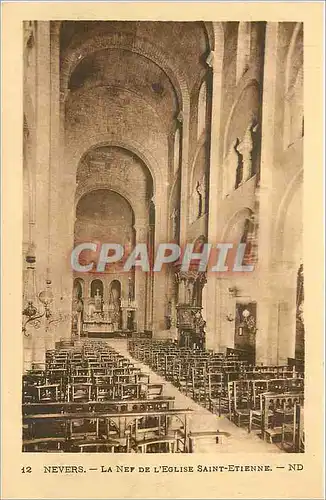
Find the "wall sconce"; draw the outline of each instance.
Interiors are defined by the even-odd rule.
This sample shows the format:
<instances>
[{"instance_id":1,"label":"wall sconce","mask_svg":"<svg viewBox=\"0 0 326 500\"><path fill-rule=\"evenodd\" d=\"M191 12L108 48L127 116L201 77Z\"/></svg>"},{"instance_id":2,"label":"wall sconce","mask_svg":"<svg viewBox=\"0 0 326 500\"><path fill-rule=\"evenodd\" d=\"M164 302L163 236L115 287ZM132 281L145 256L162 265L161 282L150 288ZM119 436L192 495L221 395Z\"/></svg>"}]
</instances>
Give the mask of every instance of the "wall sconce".
<instances>
[{"instance_id":1,"label":"wall sconce","mask_svg":"<svg viewBox=\"0 0 326 500\"><path fill-rule=\"evenodd\" d=\"M233 297L237 297L239 295L239 291L241 291L235 286L231 287L229 287L228 290L229 294Z\"/></svg>"},{"instance_id":2,"label":"wall sconce","mask_svg":"<svg viewBox=\"0 0 326 500\"><path fill-rule=\"evenodd\" d=\"M232 322L236 319L235 318L232 313L230 313L226 315L226 317L227 321Z\"/></svg>"},{"instance_id":3,"label":"wall sconce","mask_svg":"<svg viewBox=\"0 0 326 500\"><path fill-rule=\"evenodd\" d=\"M243 321L242 323L249 331L254 333L257 331L255 319L253 315L252 316L250 312L248 309L244 309L242 312Z\"/></svg>"},{"instance_id":4,"label":"wall sconce","mask_svg":"<svg viewBox=\"0 0 326 500\"><path fill-rule=\"evenodd\" d=\"M246 321L250 315L250 311L249 311L246 309L244 309L242 313L242 315L245 319Z\"/></svg>"},{"instance_id":5,"label":"wall sconce","mask_svg":"<svg viewBox=\"0 0 326 500\"><path fill-rule=\"evenodd\" d=\"M22 314L27 317L26 321L23 323L22 330L23 334L28 337L30 335L26 333L26 328L28 323L35 322L34 325L36 328L39 327L38 320L45 316L46 319L49 319L51 316L50 306L53 301L53 295L51 289L51 279L46 281L47 286L45 290L39 293L38 298L43 305L44 310L41 314L40 312L34 304L32 300L28 300L28 305L23 309Z\"/></svg>"}]
</instances>

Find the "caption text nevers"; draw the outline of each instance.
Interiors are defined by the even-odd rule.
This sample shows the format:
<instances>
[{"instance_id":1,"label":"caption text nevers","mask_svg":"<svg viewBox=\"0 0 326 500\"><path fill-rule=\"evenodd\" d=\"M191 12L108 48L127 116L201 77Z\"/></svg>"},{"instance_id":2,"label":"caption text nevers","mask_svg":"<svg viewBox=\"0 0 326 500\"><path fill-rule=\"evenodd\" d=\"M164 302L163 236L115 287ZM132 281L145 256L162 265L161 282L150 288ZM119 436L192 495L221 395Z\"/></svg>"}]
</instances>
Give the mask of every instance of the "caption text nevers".
<instances>
[{"instance_id":1,"label":"caption text nevers","mask_svg":"<svg viewBox=\"0 0 326 500\"><path fill-rule=\"evenodd\" d=\"M185 466L177 465L172 466L168 465L133 466L120 465L110 466L89 467L73 465L51 465L43 466L43 473L60 474L67 474L93 472L108 473L187 473L200 472L204 473L221 472L270 472L277 469L283 469L289 471L303 471L303 464L291 463L291 464L281 465L255 464L248 465L242 464L235 464L207 465L201 464Z\"/></svg>"}]
</instances>

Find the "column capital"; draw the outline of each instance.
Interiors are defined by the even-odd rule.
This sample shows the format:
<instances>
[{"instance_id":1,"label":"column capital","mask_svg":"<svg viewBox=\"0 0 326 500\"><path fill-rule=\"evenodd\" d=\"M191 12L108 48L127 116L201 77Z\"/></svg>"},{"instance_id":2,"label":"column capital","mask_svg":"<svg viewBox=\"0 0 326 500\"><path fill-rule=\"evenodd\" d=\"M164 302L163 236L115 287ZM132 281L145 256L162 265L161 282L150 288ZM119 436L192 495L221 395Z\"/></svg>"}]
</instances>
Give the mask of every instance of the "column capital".
<instances>
[{"instance_id":1,"label":"column capital","mask_svg":"<svg viewBox=\"0 0 326 500\"><path fill-rule=\"evenodd\" d=\"M148 230L148 224L142 223L138 223L134 225L135 233L136 231L136 242L139 243L146 242L147 238Z\"/></svg>"}]
</instances>

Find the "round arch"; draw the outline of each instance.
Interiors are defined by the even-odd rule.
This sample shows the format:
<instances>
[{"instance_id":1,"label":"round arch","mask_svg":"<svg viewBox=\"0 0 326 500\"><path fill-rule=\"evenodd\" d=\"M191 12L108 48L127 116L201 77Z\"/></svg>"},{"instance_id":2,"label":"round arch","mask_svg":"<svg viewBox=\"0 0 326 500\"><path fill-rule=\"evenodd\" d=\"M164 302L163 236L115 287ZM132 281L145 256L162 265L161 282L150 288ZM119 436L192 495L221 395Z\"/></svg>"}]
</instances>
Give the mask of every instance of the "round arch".
<instances>
[{"instance_id":1,"label":"round arch","mask_svg":"<svg viewBox=\"0 0 326 500\"><path fill-rule=\"evenodd\" d=\"M277 242L274 249L274 256L281 255L284 245L284 229L286 217L287 210L290 205L293 198L296 192L303 183L303 169L301 169L292 179L288 186L280 203L278 211L276 215L276 220L274 228L273 237L273 241Z\"/></svg>"},{"instance_id":2,"label":"round arch","mask_svg":"<svg viewBox=\"0 0 326 500\"><path fill-rule=\"evenodd\" d=\"M96 91L103 88L107 89L111 88L117 90L123 91L124 93L129 95L136 96L139 100L155 117L155 119L159 121L161 118L154 106L140 93L125 87L117 85L102 84L96 86ZM84 99L84 94L88 94L93 87L81 87L73 91L73 95L79 99Z\"/></svg>"},{"instance_id":3,"label":"round arch","mask_svg":"<svg viewBox=\"0 0 326 500\"><path fill-rule=\"evenodd\" d=\"M77 290L77 295L79 299L85 297L85 282L81 277L80 279L79 277L74 279L73 284L74 289Z\"/></svg>"},{"instance_id":4,"label":"round arch","mask_svg":"<svg viewBox=\"0 0 326 500\"><path fill-rule=\"evenodd\" d=\"M170 59L155 46L142 39L138 39L134 40L130 35L110 33L105 35L96 36L91 39L84 42L76 49L68 49L64 55L61 73L61 87L65 99L67 95L70 77L77 65L88 55L99 50L114 48L132 52L140 55L150 60L163 70L170 80L176 92L180 109L184 112L188 112L190 107L189 91L186 79L175 62Z\"/></svg>"},{"instance_id":5,"label":"round arch","mask_svg":"<svg viewBox=\"0 0 326 500\"><path fill-rule=\"evenodd\" d=\"M86 141L81 144L79 149L74 151L72 155L74 169L73 174L76 175L77 169L80 162L82 161L86 154L92 150L105 146L119 147L136 155L146 166L151 174L153 183L153 188L154 196L160 187L164 185L165 179L158 163L149 151L140 144L135 141L130 140L126 141L112 138L112 134L107 133L88 137Z\"/></svg>"},{"instance_id":6,"label":"round arch","mask_svg":"<svg viewBox=\"0 0 326 500\"><path fill-rule=\"evenodd\" d=\"M228 152L227 149L227 145L230 127L234 113L243 96L243 95L248 88L253 87L258 91L260 90L259 82L255 79L250 79L249 81L245 82L241 90L238 95L237 99L234 101L229 114L226 124L224 133L223 144L223 158L225 159L226 156Z\"/></svg>"},{"instance_id":7,"label":"round arch","mask_svg":"<svg viewBox=\"0 0 326 500\"><path fill-rule=\"evenodd\" d=\"M101 279L97 278L90 281L90 292L89 296L93 298L96 294L98 289L99 291L99 293L103 299L104 291L104 287L103 282Z\"/></svg>"},{"instance_id":8,"label":"round arch","mask_svg":"<svg viewBox=\"0 0 326 500\"><path fill-rule=\"evenodd\" d=\"M198 236L193 237L192 244L194 244L194 249L195 249L197 244L199 247L199 245L207 243L207 236L206 236L203 234L202 234Z\"/></svg>"},{"instance_id":9,"label":"round arch","mask_svg":"<svg viewBox=\"0 0 326 500\"><path fill-rule=\"evenodd\" d=\"M229 219L225 225L222 231L222 236L221 241L226 243L226 239L234 227L235 227L241 222L248 218L249 218L253 215L253 211L250 207L245 207L241 209L236 211Z\"/></svg>"},{"instance_id":10,"label":"round arch","mask_svg":"<svg viewBox=\"0 0 326 500\"><path fill-rule=\"evenodd\" d=\"M90 193L99 190L105 190L116 193L126 200L129 205L131 210L133 213L135 218L140 214L136 211L130 198L127 192L121 189L114 188L110 185L104 184L100 182L98 184L94 184L85 186L81 191L76 194L75 201L75 211L78 204L82 199L84 197Z\"/></svg>"}]
</instances>

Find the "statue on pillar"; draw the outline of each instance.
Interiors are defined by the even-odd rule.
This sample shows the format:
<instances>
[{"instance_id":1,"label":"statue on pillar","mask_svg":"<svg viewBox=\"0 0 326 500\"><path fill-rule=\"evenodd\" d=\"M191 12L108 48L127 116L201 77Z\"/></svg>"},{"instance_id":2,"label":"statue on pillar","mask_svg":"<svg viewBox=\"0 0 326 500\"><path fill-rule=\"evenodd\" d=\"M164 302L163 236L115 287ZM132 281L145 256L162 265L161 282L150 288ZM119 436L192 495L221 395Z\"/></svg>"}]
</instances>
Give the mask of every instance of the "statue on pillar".
<instances>
[{"instance_id":1,"label":"statue on pillar","mask_svg":"<svg viewBox=\"0 0 326 500\"><path fill-rule=\"evenodd\" d=\"M238 138L233 143L226 157L224 165L224 179L223 183L224 187L224 195L226 196L230 194L234 190L236 186L237 172L239 164L239 154L237 150Z\"/></svg>"},{"instance_id":2,"label":"statue on pillar","mask_svg":"<svg viewBox=\"0 0 326 500\"><path fill-rule=\"evenodd\" d=\"M198 182L198 186L197 191L199 199L198 206L198 217L200 217L204 214L206 213L207 193L206 177L206 173L204 173L200 181Z\"/></svg>"},{"instance_id":3,"label":"statue on pillar","mask_svg":"<svg viewBox=\"0 0 326 500\"><path fill-rule=\"evenodd\" d=\"M95 308L96 312L101 312L102 310L102 297L98 288L94 297Z\"/></svg>"},{"instance_id":4,"label":"statue on pillar","mask_svg":"<svg viewBox=\"0 0 326 500\"><path fill-rule=\"evenodd\" d=\"M252 175L252 153L254 145L252 134L256 129L258 125L255 126L254 127L252 121L247 128L244 136L242 140L239 144L237 148L238 152L242 155L242 164L243 166L241 184L247 181Z\"/></svg>"}]
</instances>

